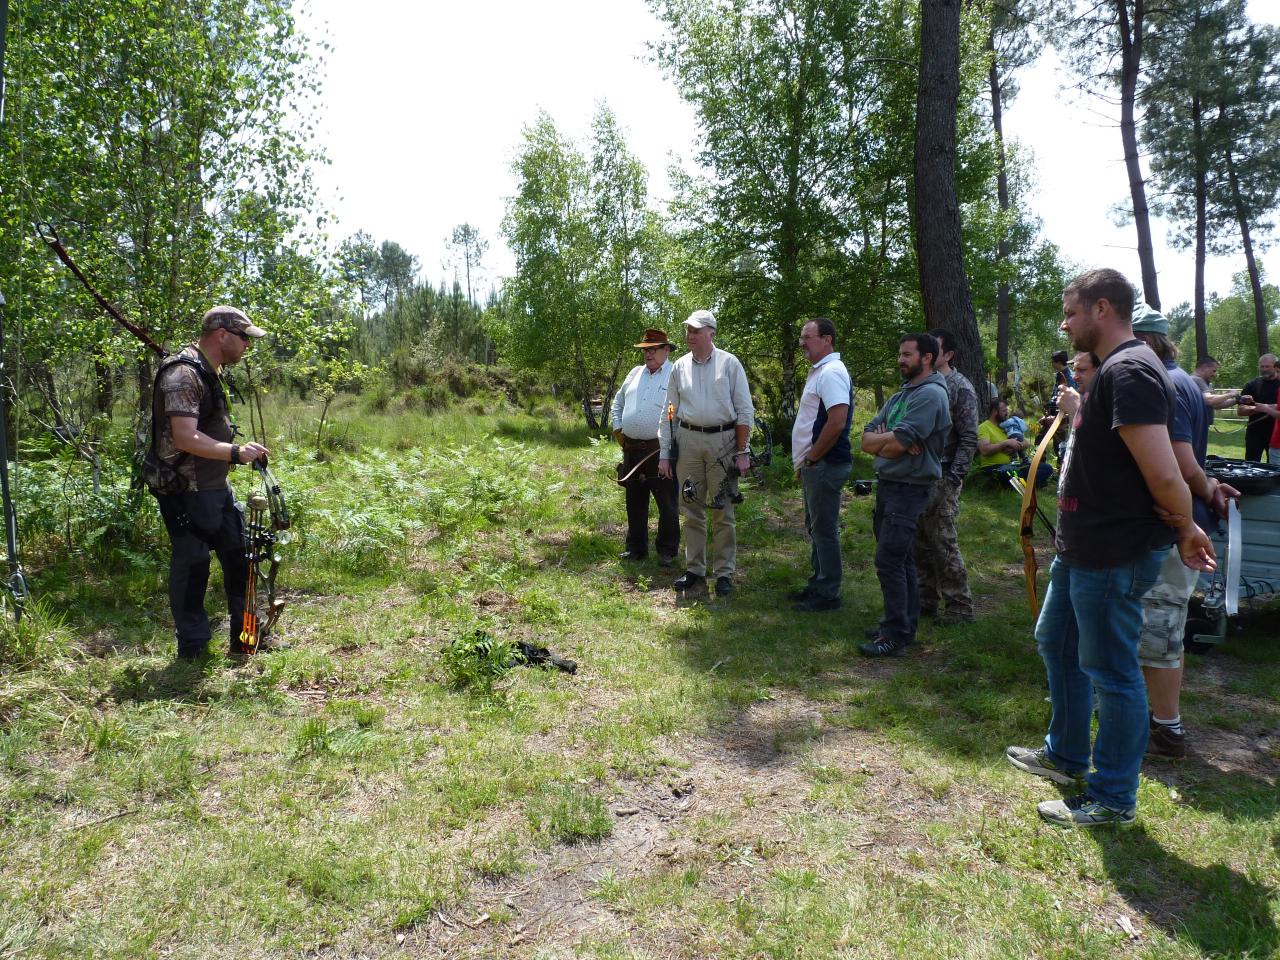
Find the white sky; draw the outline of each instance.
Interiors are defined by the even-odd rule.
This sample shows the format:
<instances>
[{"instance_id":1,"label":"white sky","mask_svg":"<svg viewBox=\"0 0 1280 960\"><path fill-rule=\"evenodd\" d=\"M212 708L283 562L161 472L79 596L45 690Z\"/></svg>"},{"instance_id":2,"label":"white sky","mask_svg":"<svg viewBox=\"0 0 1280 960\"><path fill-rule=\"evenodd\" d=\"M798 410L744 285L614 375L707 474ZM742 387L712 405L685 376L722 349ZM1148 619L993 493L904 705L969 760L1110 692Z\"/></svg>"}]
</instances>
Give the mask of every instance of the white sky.
<instances>
[{"instance_id":1,"label":"white sky","mask_svg":"<svg viewBox=\"0 0 1280 960\"><path fill-rule=\"evenodd\" d=\"M563 132L584 139L598 102L606 100L625 127L631 147L649 170L651 195L668 197L666 170L673 156L690 163L697 133L694 115L647 57L645 45L662 31L642 0L428 0L424 2L313 0L304 23L311 36L326 36L334 49L327 55L320 139L332 163L316 172L323 198L338 217L337 240L363 229L379 241L392 239L420 258L424 278L434 283L447 274L445 240L457 223L473 223L490 243L486 281L512 272L513 262L498 233L506 198L515 192L511 166L524 127L544 108ZM1020 94L1006 116L1006 132L1034 156L1038 184L1030 203L1044 220L1044 233L1072 261L1084 267L1108 265L1140 280L1133 226L1114 227L1111 207L1129 200L1119 129L1100 113L1101 103L1063 92L1068 78L1051 54L1020 76ZM1154 223L1162 304L1167 308L1193 297L1193 253L1167 247L1168 223ZM1243 255L1209 260L1206 290L1227 293L1233 273L1244 269ZM1254 19L1280 23L1280 0L1249 0ZM1261 255L1272 281L1280 278L1280 252Z\"/></svg>"}]
</instances>

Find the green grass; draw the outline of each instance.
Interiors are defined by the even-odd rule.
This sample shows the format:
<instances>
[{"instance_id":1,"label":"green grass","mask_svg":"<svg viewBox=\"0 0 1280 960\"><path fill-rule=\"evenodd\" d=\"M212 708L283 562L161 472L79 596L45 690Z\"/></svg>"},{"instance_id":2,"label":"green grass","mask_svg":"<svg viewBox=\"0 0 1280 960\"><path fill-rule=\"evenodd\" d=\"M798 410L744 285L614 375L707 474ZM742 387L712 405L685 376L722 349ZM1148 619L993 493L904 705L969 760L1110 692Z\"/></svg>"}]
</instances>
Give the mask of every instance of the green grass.
<instances>
[{"instance_id":1,"label":"green grass","mask_svg":"<svg viewBox=\"0 0 1280 960\"><path fill-rule=\"evenodd\" d=\"M1033 805L1055 792L1002 763L1003 746L1042 737L1048 709L1022 588L1013 494L975 482L965 494L960 534L982 616L973 626L923 626L920 646L902 662L865 662L853 648L879 611L868 498L849 498L843 532L847 569L842 613L801 619L782 600L808 564L798 493L781 462L739 510L740 588L732 600L677 604L658 565L620 566L623 501L609 474L618 454L560 415L523 413L489 400L429 416L399 407L372 414L346 397L334 403L324 456L313 452L316 410L292 405L272 415L274 464L297 520L280 578L290 605L281 623L294 648L244 663L174 664L164 594L165 548L150 502L141 503L126 556L35 519L28 554L38 607L0 651L16 664L0 680L0 957L396 955L643 957L1264 957L1280 955L1280 717L1274 604L1209 656L1189 658L1185 717L1203 749L1183 763L1146 766L1138 828L1121 834L1075 835L1039 823ZM510 664L510 644L530 640L579 661L577 676Z\"/></svg>"}]
</instances>

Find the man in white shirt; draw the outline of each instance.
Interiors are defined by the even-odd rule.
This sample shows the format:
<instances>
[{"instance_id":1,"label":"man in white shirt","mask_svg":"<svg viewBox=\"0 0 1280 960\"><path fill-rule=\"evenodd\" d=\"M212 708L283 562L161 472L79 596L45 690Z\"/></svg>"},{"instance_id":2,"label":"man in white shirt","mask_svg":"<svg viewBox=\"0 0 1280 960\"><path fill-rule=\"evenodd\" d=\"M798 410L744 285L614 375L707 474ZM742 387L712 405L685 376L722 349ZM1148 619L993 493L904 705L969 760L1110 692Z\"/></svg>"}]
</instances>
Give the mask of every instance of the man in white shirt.
<instances>
[{"instance_id":1,"label":"man in white shirt","mask_svg":"<svg viewBox=\"0 0 1280 960\"><path fill-rule=\"evenodd\" d=\"M679 545L678 492L674 478L658 476L659 422L665 411L667 386L673 365L668 358L673 346L663 330L649 328L636 346L643 351L643 362L629 372L614 398L611 415L612 434L623 450L622 477L628 477L625 484L628 532L622 560L642 560L647 556L649 504L650 494L657 503L659 518L656 546L660 566L672 567Z\"/></svg>"},{"instance_id":2,"label":"man in white shirt","mask_svg":"<svg viewBox=\"0 0 1280 960\"><path fill-rule=\"evenodd\" d=\"M810 536L812 573L804 587L791 595L797 612L837 611L841 606L842 560L839 537L841 493L851 471L852 459L849 435L853 405L852 381L838 352L834 351L836 333L832 321L822 316L803 325L799 344L811 366L801 396L792 435L792 461L804 493L806 528Z\"/></svg>"},{"instance_id":3,"label":"man in white shirt","mask_svg":"<svg viewBox=\"0 0 1280 960\"><path fill-rule=\"evenodd\" d=\"M674 581L673 588L681 592L700 588L707 578L707 506L713 502L712 565L716 594L722 597L732 594L736 557L736 527L733 497L736 493L736 478L746 473L750 465L749 439L754 421L754 409L744 368L735 356L712 345L717 325L711 310L697 310L684 323L686 344L691 351L674 362L667 390L668 412L660 421L660 477L675 476L682 492L681 509L685 519L686 571ZM692 488L693 498L682 496L686 483ZM718 492L727 484L726 495L717 501ZM678 449L678 456L673 464L673 443Z\"/></svg>"}]
</instances>

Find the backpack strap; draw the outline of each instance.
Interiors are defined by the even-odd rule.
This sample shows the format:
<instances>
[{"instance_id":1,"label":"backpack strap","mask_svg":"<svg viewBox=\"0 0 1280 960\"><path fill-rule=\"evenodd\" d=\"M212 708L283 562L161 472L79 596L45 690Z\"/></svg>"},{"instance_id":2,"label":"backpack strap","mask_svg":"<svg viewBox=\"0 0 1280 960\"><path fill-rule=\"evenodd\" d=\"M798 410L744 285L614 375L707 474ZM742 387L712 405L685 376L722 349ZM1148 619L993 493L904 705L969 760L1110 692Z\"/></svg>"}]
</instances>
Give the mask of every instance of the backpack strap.
<instances>
[{"instance_id":1,"label":"backpack strap","mask_svg":"<svg viewBox=\"0 0 1280 960\"><path fill-rule=\"evenodd\" d=\"M153 382L151 445L151 450L155 452L158 439L158 419L156 415L156 408L159 397L159 385L163 374L177 365L184 365L194 369L209 391L215 410L221 405L226 406L226 398L219 384L210 379L210 374L201 363L190 357L174 354L162 359ZM186 452L181 450L171 463L176 467L190 455Z\"/></svg>"}]
</instances>

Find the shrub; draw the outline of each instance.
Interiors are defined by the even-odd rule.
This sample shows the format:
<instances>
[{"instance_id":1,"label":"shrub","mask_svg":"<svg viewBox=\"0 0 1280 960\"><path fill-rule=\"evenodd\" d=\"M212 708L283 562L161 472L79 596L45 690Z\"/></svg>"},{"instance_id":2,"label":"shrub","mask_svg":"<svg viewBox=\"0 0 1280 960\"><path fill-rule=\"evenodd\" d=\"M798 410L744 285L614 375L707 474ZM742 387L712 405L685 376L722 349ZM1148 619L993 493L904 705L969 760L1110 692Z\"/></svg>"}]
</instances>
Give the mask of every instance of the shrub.
<instances>
[{"instance_id":1,"label":"shrub","mask_svg":"<svg viewBox=\"0 0 1280 960\"><path fill-rule=\"evenodd\" d=\"M492 695L494 684L508 671L515 660L515 647L511 641L493 636L480 628L471 634L458 637L445 647L441 655L441 665L451 685L457 689L471 689L485 696Z\"/></svg>"}]
</instances>

